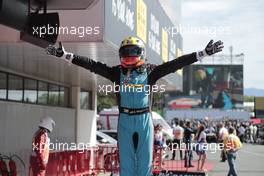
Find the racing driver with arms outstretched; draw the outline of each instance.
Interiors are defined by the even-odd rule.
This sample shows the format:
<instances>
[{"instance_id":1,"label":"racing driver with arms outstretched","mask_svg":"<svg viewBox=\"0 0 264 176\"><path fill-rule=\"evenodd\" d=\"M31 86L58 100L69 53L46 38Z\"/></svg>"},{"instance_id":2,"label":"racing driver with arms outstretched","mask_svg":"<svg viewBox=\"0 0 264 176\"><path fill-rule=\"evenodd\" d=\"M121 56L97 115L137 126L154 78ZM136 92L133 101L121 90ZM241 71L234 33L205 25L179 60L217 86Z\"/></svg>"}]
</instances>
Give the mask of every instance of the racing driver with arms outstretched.
<instances>
[{"instance_id":1,"label":"racing driver with arms outstretched","mask_svg":"<svg viewBox=\"0 0 264 176\"><path fill-rule=\"evenodd\" d=\"M177 70L200 60L206 56L222 51L223 45L222 41L213 42L213 40L210 41L204 50L185 55L160 65L153 65L145 62L146 58L146 50L143 41L136 37L127 37L122 41L119 49L120 65L118 65L111 67L103 63L95 61L89 58L71 53L65 51L61 43L59 43L59 47L50 46L46 49L47 54L55 56L75 65L83 67L110 80L117 85L121 86L130 85L140 85L152 87L159 79L168 74L173 73ZM117 96L119 109L118 132L118 141L120 161L120 176L148 176L152 175L153 135L153 122L151 116L151 109L150 95L143 91L118 91Z\"/></svg>"}]
</instances>

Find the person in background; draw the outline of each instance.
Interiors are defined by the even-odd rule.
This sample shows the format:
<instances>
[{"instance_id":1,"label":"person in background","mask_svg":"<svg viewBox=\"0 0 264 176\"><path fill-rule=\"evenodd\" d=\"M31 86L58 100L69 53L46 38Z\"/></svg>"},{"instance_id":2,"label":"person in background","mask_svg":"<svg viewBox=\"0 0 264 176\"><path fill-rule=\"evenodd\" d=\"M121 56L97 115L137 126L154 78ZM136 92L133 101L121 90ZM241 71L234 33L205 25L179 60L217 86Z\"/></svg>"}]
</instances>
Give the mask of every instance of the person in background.
<instances>
[{"instance_id":1,"label":"person in background","mask_svg":"<svg viewBox=\"0 0 264 176\"><path fill-rule=\"evenodd\" d=\"M166 143L164 141L164 137L162 129L162 125L158 124L155 126L154 133L154 145L160 147L164 148L166 147Z\"/></svg>"},{"instance_id":2,"label":"person in background","mask_svg":"<svg viewBox=\"0 0 264 176\"><path fill-rule=\"evenodd\" d=\"M234 127L235 128L236 126L235 122L230 120L231 121L227 121L226 124L226 126L227 132L229 128ZM234 134L237 135L237 133L236 129L235 129Z\"/></svg>"},{"instance_id":3,"label":"person in background","mask_svg":"<svg viewBox=\"0 0 264 176\"><path fill-rule=\"evenodd\" d=\"M239 128L238 129L238 136L241 142L243 143L244 142L245 134L246 131L243 125L241 124Z\"/></svg>"},{"instance_id":4,"label":"person in background","mask_svg":"<svg viewBox=\"0 0 264 176\"><path fill-rule=\"evenodd\" d=\"M196 152L199 157L198 159L198 163L197 170L200 171L204 171L204 169L203 169L206 158L206 153L205 148L207 144L206 138L205 127L203 124L200 124L196 137L197 141Z\"/></svg>"},{"instance_id":5,"label":"person in background","mask_svg":"<svg viewBox=\"0 0 264 176\"><path fill-rule=\"evenodd\" d=\"M258 128L255 124L253 127L253 138L255 144L257 141L257 134Z\"/></svg>"},{"instance_id":6,"label":"person in background","mask_svg":"<svg viewBox=\"0 0 264 176\"><path fill-rule=\"evenodd\" d=\"M245 122L244 126L245 125L246 132L245 130L245 141L246 143L250 142L250 132L249 128L250 124L249 122Z\"/></svg>"},{"instance_id":7,"label":"person in background","mask_svg":"<svg viewBox=\"0 0 264 176\"><path fill-rule=\"evenodd\" d=\"M191 122L189 121L187 121L186 124L184 131L184 142L186 146L185 153L185 158L184 156L185 162L185 167L194 167L191 162L193 157L192 152L192 136L194 132L192 128L191 127Z\"/></svg>"},{"instance_id":8,"label":"person in background","mask_svg":"<svg viewBox=\"0 0 264 176\"><path fill-rule=\"evenodd\" d=\"M227 151L227 157L229 168L228 176L236 176L238 175L235 167L235 163L237 156L237 151L242 148L242 144L238 137L234 134L235 129L232 127L230 127L228 133L229 131L229 134L227 138L226 138L224 142L226 153Z\"/></svg>"},{"instance_id":9,"label":"person in background","mask_svg":"<svg viewBox=\"0 0 264 176\"><path fill-rule=\"evenodd\" d=\"M207 128L206 127L206 132L210 134L215 133L215 129L212 123L211 122Z\"/></svg>"},{"instance_id":10,"label":"person in background","mask_svg":"<svg viewBox=\"0 0 264 176\"><path fill-rule=\"evenodd\" d=\"M99 120L97 120L97 131L103 130L103 126L101 121Z\"/></svg>"},{"instance_id":11,"label":"person in background","mask_svg":"<svg viewBox=\"0 0 264 176\"><path fill-rule=\"evenodd\" d=\"M219 126L220 128L218 136L218 139L219 143L223 143L226 138L228 135L228 131L225 127L223 123L221 122ZM225 162L227 158L224 148L223 148L221 152L221 162Z\"/></svg>"},{"instance_id":12,"label":"person in background","mask_svg":"<svg viewBox=\"0 0 264 176\"><path fill-rule=\"evenodd\" d=\"M176 127L176 123L178 120L178 118L174 118L171 122L171 127L174 129Z\"/></svg>"},{"instance_id":13,"label":"person in background","mask_svg":"<svg viewBox=\"0 0 264 176\"><path fill-rule=\"evenodd\" d=\"M179 150L180 154L180 158L182 161L183 157L181 147L180 148L183 138L184 129L179 125L179 121L175 121L175 125L173 129L174 138L172 148L173 152L172 159L173 160L175 159L176 151L176 149Z\"/></svg>"},{"instance_id":14,"label":"person in background","mask_svg":"<svg viewBox=\"0 0 264 176\"><path fill-rule=\"evenodd\" d=\"M250 143L254 143L253 135L254 131L254 128L252 122L249 127L249 133Z\"/></svg>"},{"instance_id":15,"label":"person in background","mask_svg":"<svg viewBox=\"0 0 264 176\"><path fill-rule=\"evenodd\" d=\"M40 121L38 130L35 133L33 137L32 144L32 152L30 158L30 160L31 176L45 176L46 174L46 167L48 162L49 154L49 147L50 139L48 135L51 133L55 125L55 123L53 119L51 117L47 116Z\"/></svg>"},{"instance_id":16,"label":"person in background","mask_svg":"<svg viewBox=\"0 0 264 176\"><path fill-rule=\"evenodd\" d=\"M207 127L205 131L207 135L207 142L210 143L215 143L217 142L216 129L213 122L210 122Z\"/></svg>"}]
</instances>

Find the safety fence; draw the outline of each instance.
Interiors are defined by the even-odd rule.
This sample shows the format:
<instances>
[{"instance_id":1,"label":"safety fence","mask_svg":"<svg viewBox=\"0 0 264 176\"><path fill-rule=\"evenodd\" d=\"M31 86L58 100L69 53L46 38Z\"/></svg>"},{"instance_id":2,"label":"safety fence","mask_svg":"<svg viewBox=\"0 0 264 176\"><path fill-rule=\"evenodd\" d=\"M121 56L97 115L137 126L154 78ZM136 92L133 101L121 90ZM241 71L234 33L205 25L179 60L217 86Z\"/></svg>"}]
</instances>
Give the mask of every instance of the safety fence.
<instances>
[{"instance_id":1,"label":"safety fence","mask_svg":"<svg viewBox=\"0 0 264 176\"><path fill-rule=\"evenodd\" d=\"M191 169L189 167L185 167L184 165L184 161L180 156L179 154L180 150L176 149L175 150L175 155L173 160L172 161L173 150L169 148L158 147L154 147L153 156L153 173L156 174L160 173L164 171L183 171L187 172ZM188 157L187 153L186 155L187 150L181 150L182 154Z\"/></svg>"},{"instance_id":2,"label":"safety fence","mask_svg":"<svg viewBox=\"0 0 264 176\"><path fill-rule=\"evenodd\" d=\"M51 176L68 176L91 175L97 175L100 173L118 173L119 169L118 151L117 147L111 146L99 146L97 147L92 147L88 149L82 150L67 151L57 152L51 152L49 156L49 161L46 168L46 175ZM33 173L30 172L31 168L29 168L29 173Z\"/></svg>"},{"instance_id":3,"label":"safety fence","mask_svg":"<svg viewBox=\"0 0 264 176\"><path fill-rule=\"evenodd\" d=\"M49 160L46 171L46 176L68 176L91 175L97 175L103 173L108 173L112 175L116 175L119 173L120 161L119 163L118 148L115 146L100 146L96 147L93 147L86 150L67 151L59 152L55 152L50 154ZM153 175L161 175L165 172L172 172L177 171L183 173L187 173L192 171L184 167L184 161L176 158L176 160L172 160L168 157L172 152L163 148L156 148L155 146L153 153ZM192 173L193 176L197 174Z\"/></svg>"},{"instance_id":4,"label":"safety fence","mask_svg":"<svg viewBox=\"0 0 264 176\"><path fill-rule=\"evenodd\" d=\"M14 154L9 156L0 154L0 176L12 176L25 175L26 171L25 166L25 164L22 159L18 156Z\"/></svg>"}]
</instances>

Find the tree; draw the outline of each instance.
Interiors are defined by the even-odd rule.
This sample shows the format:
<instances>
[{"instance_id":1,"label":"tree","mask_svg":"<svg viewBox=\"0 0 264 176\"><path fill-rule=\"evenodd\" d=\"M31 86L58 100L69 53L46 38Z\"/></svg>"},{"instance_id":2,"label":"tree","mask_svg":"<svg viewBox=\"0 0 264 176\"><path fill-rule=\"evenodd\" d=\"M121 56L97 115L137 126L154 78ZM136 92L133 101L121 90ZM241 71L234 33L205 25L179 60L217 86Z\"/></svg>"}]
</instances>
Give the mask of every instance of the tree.
<instances>
[{"instance_id":1,"label":"tree","mask_svg":"<svg viewBox=\"0 0 264 176\"><path fill-rule=\"evenodd\" d=\"M244 98L244 102L254 102L254 96L246 96L245 94Z\"/></svg>"},{"instance_id":2,"label":"tree","mask_svg":"<svg viewBox=\"0 0 264 176\"><path fill-rule=\"evenodd\" d=\"M107 95L104 93L99 93L98 91L97 96L97 110L98 114L100 112L105 108L112 108L113 106L117 106L117 103L116 98L114 93L110 93Z\"/></svg>"}]
</instances>

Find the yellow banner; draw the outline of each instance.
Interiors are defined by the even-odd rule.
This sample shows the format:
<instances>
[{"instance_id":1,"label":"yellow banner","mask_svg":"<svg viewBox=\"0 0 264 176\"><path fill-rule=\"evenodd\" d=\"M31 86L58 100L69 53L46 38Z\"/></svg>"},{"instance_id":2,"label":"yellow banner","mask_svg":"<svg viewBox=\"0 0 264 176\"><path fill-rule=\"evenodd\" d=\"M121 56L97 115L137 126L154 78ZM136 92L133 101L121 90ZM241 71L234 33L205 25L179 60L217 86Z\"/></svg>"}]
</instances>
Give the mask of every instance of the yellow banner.
<instances>
[{"instance_id":1,"label":"yellow banner","mask_svg":"<svg viewBox=\"0 0 264 176\"><path fill-rule=\"evenodd\" d=\"M137 16L137 36L142 39L146 44L147 42L147 7L144 1L145 0L137 0L137 14L136 12Z\"/></svg>"},{"instance_id":2,"label":"yellow banner","mask_svg":"<svg viewBox=\"0 0 264 176\"><path fill-rule=\"evenodd\" d=\"M177 58L183 55L183 53L181 49L179 48L177 48L176 51L176 56Z\"/></svg>"},{"instance_id":3,"label":"yellow banner","mask_svg":"<svg viewBox=\"0 0 264 176\"><path fill-rule=\"evenodd\" d=\"M255 104L256 110L264 110L264 97L256 97L255 100Z\"/></svg>"},{"instance_id":4,"label":"yellow banner","mask_svg":"<svg viewBox=\"0 0 264 176\"><path fill-rule=\"evenodd\" d=\"M164 62L167 62L168 60L168 34L166 30L165 31L163 27L162 30L162 58Z\"/></svg>"},{"instance_id":5,"label":"yellow banner","mask_svg":"<svg viewBox=\"0 0 264 176\"><path fill-rule=\"evenodd\" d=\"M177 48L176 51L176 58L177 58L183 55L183 53L181 49L179 48ZM183 69L179 69L178 71L177 69L177 73L182 76L183 74Z\"/></svg>"}]
</instances>

